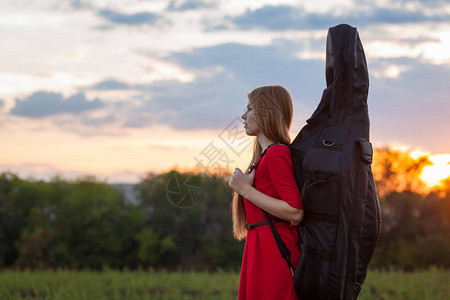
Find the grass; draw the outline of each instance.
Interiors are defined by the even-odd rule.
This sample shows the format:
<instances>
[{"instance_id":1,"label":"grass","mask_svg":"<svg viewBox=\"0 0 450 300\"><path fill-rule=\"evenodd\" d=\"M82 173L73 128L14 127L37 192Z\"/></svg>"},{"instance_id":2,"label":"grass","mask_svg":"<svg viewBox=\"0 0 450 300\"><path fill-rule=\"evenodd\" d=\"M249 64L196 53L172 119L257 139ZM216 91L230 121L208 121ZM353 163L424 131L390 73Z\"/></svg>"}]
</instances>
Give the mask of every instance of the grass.
<instances>
[{"instance_id":1,"label":"grass","mask_svg":"<svg viewBox=\"0 0 450 300\"><path fill-rule=\"evenodd\" d=\"M189 299L236 299L238 290L239 274L219 271L214 273L200 272L192 272L188 273L159 271L118 271L108 270L103 272L83 271L27 271L5 270L0 272L0 299L47 299L51 300L92 299ZM358 300L402 299L415 300L436 300L446 299L450 293L450 271L444 271L436 269L431 269L427 271L408 273L392 271L386 272L373 272L369 273Z\"/></svg>"},{"instance_id":2,"label":"grass","mask_svg":"<svg viewBox=\"0 0 450 300\"><path fill-rule=\"evenodd\" d=\"M97 299L209 299L236 299L239 276L235 273L218 272L211 274L204 272L192 272L188 273L157 271L126 271L122 272L109 270L103 272L81 271L22 271L8 270L0 273L0 299Z\"/></svg>"},{"instance_id":3,"label":"grass","mask_svg":"<svg viewBox=\"0 0 450 300\"><path fill-rule=\"evenodd\" d=\"M427 271L408 272L408 273L396 271L384 272L369 272L358 300L400 299L409 300L417 300L421 299L426 300L438 300L449 299L450 291L450 271L439 270L434 267Z\"/></svg>"}]
</instances>

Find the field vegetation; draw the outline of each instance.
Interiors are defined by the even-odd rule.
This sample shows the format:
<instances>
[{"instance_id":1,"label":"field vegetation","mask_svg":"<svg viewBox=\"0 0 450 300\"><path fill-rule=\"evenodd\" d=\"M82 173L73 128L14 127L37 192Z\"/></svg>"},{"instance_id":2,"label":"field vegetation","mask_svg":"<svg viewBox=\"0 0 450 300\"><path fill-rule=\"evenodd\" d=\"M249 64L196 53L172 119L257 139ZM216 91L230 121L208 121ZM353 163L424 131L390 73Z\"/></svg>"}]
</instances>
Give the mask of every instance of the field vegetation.
<instances>
[{"instance_id":1,"label":"field vegetation","mask_svg":"<svg viewBox=\"0 0 450 300\"><path fill-rule=\"evenodd\" d=\"M85 299L99 300L104 299L155 299L236 299L239 276L237 272L225 272L219 270L213 273L203 272L178 272L156 271L116 271L112 270L98 271L25 271L9 270L0 273L0 280L2 287L0 294L0 299L62 299L66 300ZM365 300L397 299L402 300L439 300L446 299L450 293L450 272L432 268L427 271L419 271L406 273L401 271L389 271L385 272L373 271L369 272L366 282L358 299Z\"/></svg>"}]
</instances>

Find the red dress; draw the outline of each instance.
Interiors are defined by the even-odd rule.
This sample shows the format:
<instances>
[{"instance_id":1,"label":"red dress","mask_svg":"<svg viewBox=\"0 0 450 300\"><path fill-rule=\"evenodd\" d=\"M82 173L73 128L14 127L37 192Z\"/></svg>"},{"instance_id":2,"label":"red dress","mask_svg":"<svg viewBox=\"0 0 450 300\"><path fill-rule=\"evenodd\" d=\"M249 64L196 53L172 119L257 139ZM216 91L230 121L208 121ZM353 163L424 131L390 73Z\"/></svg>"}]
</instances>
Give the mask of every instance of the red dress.
<instances>
[{"instance_id":1,"label":"red dress","mask_svg":"<svg viewBox=\"0 0 450 300\"><path fill-rule=\"evenodd\" d=\"M243 257L241 270L239 290L239 300L259 300L264 299L279 300L297 299L294 288L293 277L286 261L282 258L269 226L265 225L248 230ZM302 209L300 194L293 175L293 167L290 150L287 146L279 144L269 147L256 168L254 181L256 189L269 196L285 201L295 208ZM291 253L291 261L296 267L300 258L300 251L297 245L298 241L297 228L287 221L275 223L275 227ZM249 224L267 220L260 208L244 198L245 213Z\"/></svg>"}]
</instances>

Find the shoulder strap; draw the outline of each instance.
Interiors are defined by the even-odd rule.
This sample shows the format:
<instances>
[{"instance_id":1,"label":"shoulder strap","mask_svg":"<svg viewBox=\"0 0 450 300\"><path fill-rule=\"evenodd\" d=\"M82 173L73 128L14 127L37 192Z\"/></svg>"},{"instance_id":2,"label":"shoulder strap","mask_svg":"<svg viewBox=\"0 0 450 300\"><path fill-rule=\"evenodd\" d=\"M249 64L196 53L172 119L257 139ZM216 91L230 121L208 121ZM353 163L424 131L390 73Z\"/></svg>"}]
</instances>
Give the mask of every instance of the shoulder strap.
<instances>
[{"instance_id":1,"label":"shoulder strap","mask_svg":"<svg viewBox=\"0 0 450 300\"><path fill-rule=\"evenodd\" d=\"M268 221L268 225L270 226L272 233L280 252L282 257L285 259L290 269L293 276L294 276L294 272L295 270L290 258L291 254L287 247L281 238L274 225L273 222L271 222L267 212L265 210L261 209L263 212L265 216Z\"/></svg>"},{"instance_id":2,"label":"shoulder strap","mask_svg":"<svg viewBox=\"0 0 450 300\"><path fill-rule=\"evenodd\" d=\"M268 221L268 225L269 225L276 243L279 250L283 259L285 259L290 269L293 276L294 276L294 272L295 270L294 266L291 261L290 256L291 258L291 254L289 250L283 241L275 227L268 214L264 209L261 209L265 216ZM265 154L268 148L273 145L277 144L281 144L278 142L268 146L264 152L263 152L258 160L255 164L251 166L251 169L256 168L256 167L261 159Z\"/></svg>"}]
</instances>

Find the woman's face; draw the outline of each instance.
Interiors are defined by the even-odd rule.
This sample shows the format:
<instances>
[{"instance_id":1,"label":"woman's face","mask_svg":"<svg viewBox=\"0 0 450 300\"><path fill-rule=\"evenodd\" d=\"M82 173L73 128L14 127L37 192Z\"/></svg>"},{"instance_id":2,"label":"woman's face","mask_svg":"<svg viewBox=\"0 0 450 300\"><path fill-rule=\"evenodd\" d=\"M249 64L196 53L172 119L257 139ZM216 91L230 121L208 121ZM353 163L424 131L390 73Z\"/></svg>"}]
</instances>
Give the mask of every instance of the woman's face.
<instances>
[{"instance_id":1,"label":"woman's face","mask_svg":"<svg viewBox=\"0 0 450 300\"><path fill-rule=\"evenodd\" d=\"M244 129L246 130L246 134L250 136L257 136L260 132L260 130L256 120L256 116L252 104L249 103L247 106L247 110L246 111L241 117L244 121Z\"/></svg>"}]
</instances>

